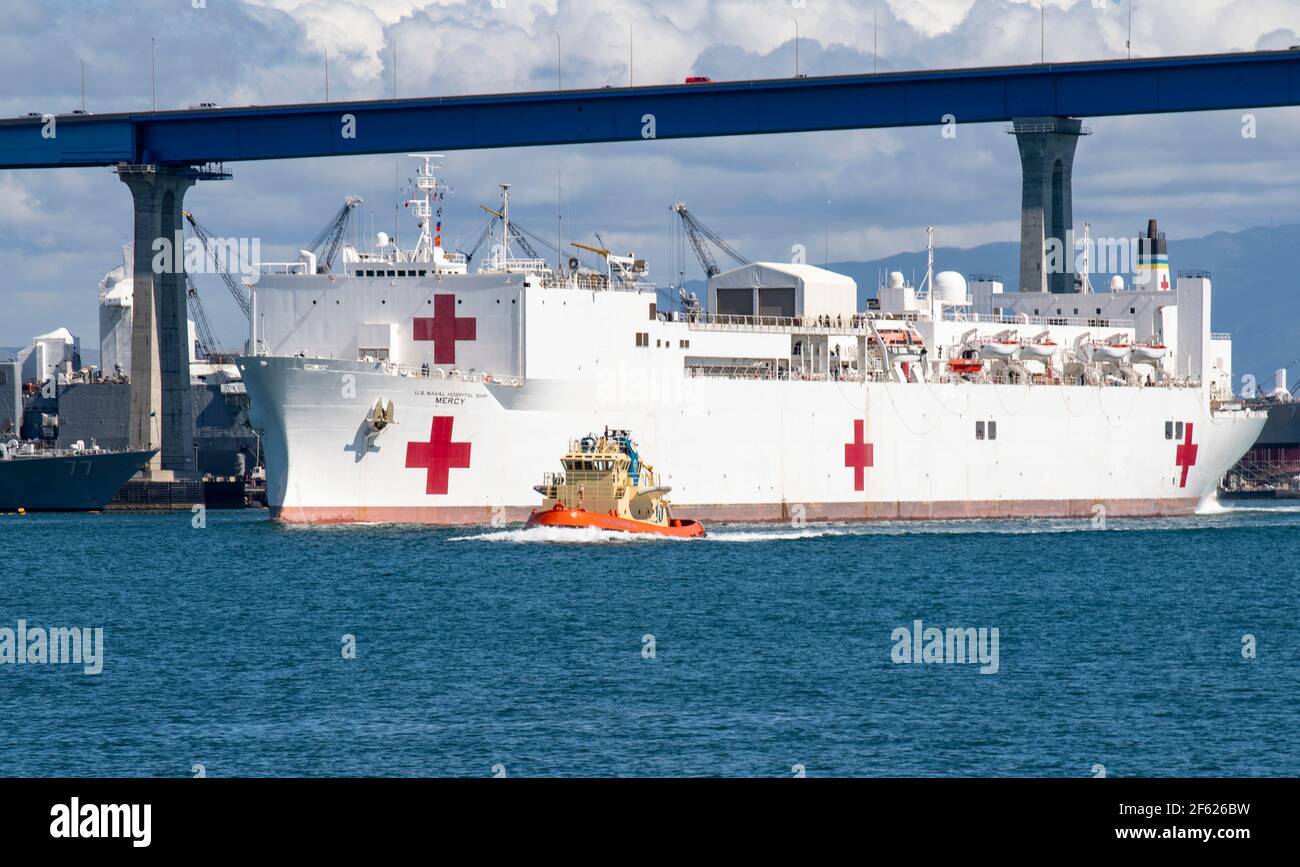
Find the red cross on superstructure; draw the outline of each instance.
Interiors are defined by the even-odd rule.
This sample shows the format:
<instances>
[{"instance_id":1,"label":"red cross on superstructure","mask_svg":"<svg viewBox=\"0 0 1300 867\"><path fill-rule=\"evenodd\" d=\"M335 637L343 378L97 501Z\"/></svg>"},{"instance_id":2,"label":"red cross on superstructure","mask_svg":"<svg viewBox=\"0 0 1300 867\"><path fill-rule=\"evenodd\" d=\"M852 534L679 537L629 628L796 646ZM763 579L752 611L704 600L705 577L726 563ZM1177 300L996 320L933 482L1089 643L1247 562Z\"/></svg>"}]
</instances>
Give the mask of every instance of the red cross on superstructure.
<instances>
[{"instance_id":1,"label":"red cross on superstructure","mask_svg":"<svg viewBox=\"0 0 1300 867\"><path fill-rule=\"evenodd\" d=\"M865 491L865 469L874 466L874 444L864 442L864 420L854 420L854 441L844 445L845 467L854 469L854 481L855 491Z\"/></svg>"},{"instance_id":2,"label":"red cross on superstructure","mask_svg":"<svg viewBox=\"0 0 1300 867\"><path fill-rule=\"evenodd\" d=\"M426 493L430 495L448 494L450 468L470 468L471 442L451 442L454 418L446 416L433 417L429 442L407 442L406 468L421 468L427 470Z\"/></svg>"},{"instance_id":3,"label":"red cross on superstructure","mask_svg":"<svg viewBox=\"0 0 1300 867\"><path fill-rule=\"evenodd\" d=\"M1193 443L1193 423L1187 422L1185 426L1185 441L1176 447L1176 466L1181 467L1180 487L1186 488L1189 471L1196 463L1199 446Z\"/></svg>"},{"instance_id":4,"label":"red cross on superstructure","mask_svg":"<svg viewBox=\"0 0 1300 867\"><path fill-rule=\"evenodd\" d=\"M476 339L476 319L472 317L457 317L455 312L456 306L456 299L454 295L437 295L434 299L434 317L418 317L414 319L414 341L434 341L434 356L433 360L435 364L456 364L456 341L472 341Z\"/></svg>"}]
</instances>

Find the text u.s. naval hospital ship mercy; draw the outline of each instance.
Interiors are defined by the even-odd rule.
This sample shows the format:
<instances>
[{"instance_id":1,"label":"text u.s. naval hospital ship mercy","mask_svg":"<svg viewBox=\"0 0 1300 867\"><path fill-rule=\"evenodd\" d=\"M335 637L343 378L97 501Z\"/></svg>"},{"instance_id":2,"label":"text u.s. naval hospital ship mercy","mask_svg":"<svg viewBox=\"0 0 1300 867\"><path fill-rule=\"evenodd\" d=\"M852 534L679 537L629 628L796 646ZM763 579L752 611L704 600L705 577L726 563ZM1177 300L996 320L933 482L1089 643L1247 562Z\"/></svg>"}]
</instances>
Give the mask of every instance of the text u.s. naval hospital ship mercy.
<instances>
[{"instance_id":1,"label":"text u.s. naval hospital ship mercy","mask_svg":"<svg viewBox=\"0 0 1300 867\"><path fill-rule=\"evenodd\" d=\"M431 226L442 186L426 158L409 205L419 223L420 241L401 251L381 233L373 253L346 247L337 274L306 253L300 262L266 268L254 290L253 355L240 358L255 423L263 433L271 514L286 522L415 522L450 524L524 519L542 503L533 486L579 430L629 430L656 463L681 517L717 521L910 519L1034 516L1134 516L1190 514L1255 440L1266 419L1232 402L1230 340L1210 331L1211 284L1207 274L1184 274L1171 286L1163 240L1152 223L1139 265L1140 288L1092 294L1085 277L1075 294L1003 293L1000 281L934 272L918 290L893 273L870 310L859 311L854 280L813 266L755 262L709 280L707 313L692 303L674 313L660 310L643 261L602 251L605 267L556 270L539 259L513 258L506 197L501 241L488 261L472 274L465 256L445 251Z\"/></svg>"}]
</instances>

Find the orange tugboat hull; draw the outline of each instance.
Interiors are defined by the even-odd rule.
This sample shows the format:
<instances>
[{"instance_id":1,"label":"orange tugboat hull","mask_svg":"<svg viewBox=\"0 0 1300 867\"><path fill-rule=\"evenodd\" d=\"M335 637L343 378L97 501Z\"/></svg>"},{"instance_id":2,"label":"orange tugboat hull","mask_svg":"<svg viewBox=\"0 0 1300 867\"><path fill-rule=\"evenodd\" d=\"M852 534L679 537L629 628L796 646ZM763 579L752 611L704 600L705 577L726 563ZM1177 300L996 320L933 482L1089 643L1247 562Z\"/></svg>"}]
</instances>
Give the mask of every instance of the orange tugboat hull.
<instances>
[{"instance_id":1,"label":"orange tugboat hull","mask_svg":"<svg viewBox=\"0 0 1300 867\"><path fill-rule=\"evenodd\" d=\"M602 530L683 538L705 537L704 527L697 521L685 519L671 519L667 526L594 513L578 509L556 508L550 510L533 512L527 523L528 527L540 526L574 528L596 527Z\"/></svg>"}]
</instances>

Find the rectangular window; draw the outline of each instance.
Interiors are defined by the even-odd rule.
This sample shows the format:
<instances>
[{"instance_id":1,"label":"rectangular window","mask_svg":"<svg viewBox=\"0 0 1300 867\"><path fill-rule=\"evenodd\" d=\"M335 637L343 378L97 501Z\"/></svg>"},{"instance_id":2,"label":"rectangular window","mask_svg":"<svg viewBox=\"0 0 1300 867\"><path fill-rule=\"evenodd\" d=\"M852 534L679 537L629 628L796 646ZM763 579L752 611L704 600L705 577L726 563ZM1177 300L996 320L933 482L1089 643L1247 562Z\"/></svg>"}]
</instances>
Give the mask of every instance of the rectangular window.
<instances>
[{"instance_id":1,"label":"rectangular window","mask_svg":"<svg viewBox=\"0 0 1300 867\"><path fill-rule=\"evenodd\" d=\"M645 332L638 332L636 335L636 347L649 347L649 335Z\"/></svg>"},{"instance_id":2,"label":"rectangular window","mask_svg":"<svg viewBox=\"0 0 1300 867\"><path fill-rule=\"evenodd\" d=\"M1071 315L1077 316L1079 313L1079 308L1074 308L1073 310L1073 314Z\"/></svg>"},{"instance_id":3,"label":"rectangular window","mask_svg":"<svg viewBox=\"0 0 1300 867\"><path fill-rule=\"evenodd\" d=\"M987 427L988 437L989 440L997 440L997 421L990 420Z\"/></svg>"},{"instance_id":4,"label":"rectangular window","mask_svg":"<svg viewBox=\"0 0 1300 867\"><path fill-rule=\"evenodd\" d=\"M975 424L975 438L978 440L985 440L985 422L981 421L977 421Z\"/></svg>"},{"instance_id":5,"label":"rectangular window","mask_svg":"<svg viewBox=\"0 0 1300 867\"><path fill-rule=\"evenodd\" d=\"M1165 437L1170 440L1173 439L1174 431L1174 423L1171 421L1167 421L1165 424Z\"/></svg>"},{"instance_id":6,"label":"rectangular window","mask_svg":"<svg viewBox=\"0 0 1300 867\"><path fill-rule=\"evenodd\" d=\"M652 301L649 305L649 319L654 321L657 317L657 304Z\"/></svg>"},{"instance_id":7,"label":"rectangular window","mask_svg":"<svg viewBox=\"0 0 1300 867\"><path fill-rule=\"evenodd\" d=\"M1099 317L1102 312L1102 309L1100 308L1096 308L1096 313Z\"/></svg>"},{"instance_id":8,"label":"rectangular window","mask_svg":"<svg viewBox=\"0 0 1300 867\"><path fill-rule=\"evenodd\" d=\"M1182 440L1184 433L1184 423L1180 421L1175 423L1175 439Z\"/></svg>"},{"instance_id":9,"label":"rectangular window","mask_svg":"<svg viewBox=\"0 0 1300 867\"><path fill-rule=\"evenodd\" d=\"M1035 316L1039 315L1039 309L1037 308L1034 309L1034 314Z\"/></svg>"},{"instance_id":10,"label":"rectangular window","mask_svg":"<svg viewBox=\"0 0 1300 867\"><path fill-rule=\"evenodd\" d=\"M1135 314L1135 309L1136 308L1132 307L1130 309L1130 314Z\"/></svg>"}]
</instances>

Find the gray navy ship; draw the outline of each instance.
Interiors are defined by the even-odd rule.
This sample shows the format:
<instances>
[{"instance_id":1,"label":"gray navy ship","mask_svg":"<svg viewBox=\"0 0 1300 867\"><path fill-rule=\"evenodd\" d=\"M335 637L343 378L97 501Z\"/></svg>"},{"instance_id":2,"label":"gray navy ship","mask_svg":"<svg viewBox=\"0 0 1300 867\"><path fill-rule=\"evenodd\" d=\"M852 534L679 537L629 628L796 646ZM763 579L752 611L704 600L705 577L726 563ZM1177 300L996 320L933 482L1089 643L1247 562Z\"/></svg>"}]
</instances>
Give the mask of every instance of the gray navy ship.
<instances>
[{"instance_id":1,"label":"gray navy ship","mask_svg":"<svg viewBox=\"0 0 1300 867\"><path fill-rule=\"evenodd\" d=\"M155 451L109 451L97 447L44 450L13 440L0 444L0 512L73 511L91 511L103 509L129 479L137 473L154 455Z\"/></svg>"}]
</instances>

